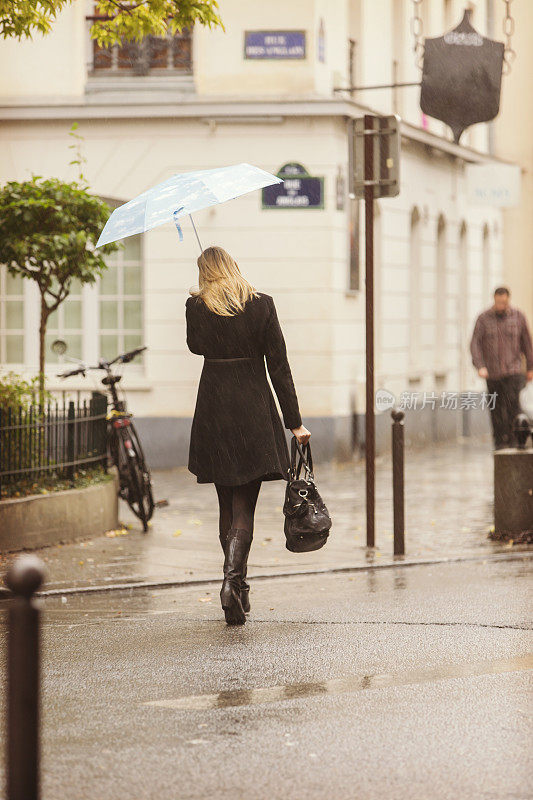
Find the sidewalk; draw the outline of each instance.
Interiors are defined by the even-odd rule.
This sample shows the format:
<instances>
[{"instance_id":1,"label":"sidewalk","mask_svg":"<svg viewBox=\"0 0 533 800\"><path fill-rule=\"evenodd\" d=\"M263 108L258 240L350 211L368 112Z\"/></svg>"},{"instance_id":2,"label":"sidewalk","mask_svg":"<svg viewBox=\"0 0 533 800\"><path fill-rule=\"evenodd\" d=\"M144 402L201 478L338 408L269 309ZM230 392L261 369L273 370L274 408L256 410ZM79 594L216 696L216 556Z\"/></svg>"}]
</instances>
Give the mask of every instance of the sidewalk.
<instances>
[{"instance_id":1,"label":"sidewalk","mask_svg":"<svg viewBox=\"0 0 533 800\"><path fill-rule=\"evenodd\" d=\"M282 509L285 481L263 482L256 509L254 539L248 562L248 577L383 565L404 562L479 556L527 550L529 546L495 542L487 539L492 523L493 480L493 458L489 443L467 441L405 451L405 487L406 553L404 557L393 557L392 516L392 471L390 454L376 459L376 548L366 549L365 504L365 465L363 460L339 465L333 463L315 466L315 480L333 520L330 538L322 550L305 554L290 553L285 547ZM33 551L43 559L48 573L42 591L63 591L87 587L106 587L116 584L136 585L143 582L192 582L221 579L223 556L218 537L218 509L216 493L213 484L199 484L186 467L153 473L155 500L168 499L169 505L156 510L148 533L144 534L138 520L120 500L120 520L131 527L123 532L116 531L88 540L43 548ZM17 554L1 555L0 572L2 580L8 565Z\"/></svg>"}]
</instances>

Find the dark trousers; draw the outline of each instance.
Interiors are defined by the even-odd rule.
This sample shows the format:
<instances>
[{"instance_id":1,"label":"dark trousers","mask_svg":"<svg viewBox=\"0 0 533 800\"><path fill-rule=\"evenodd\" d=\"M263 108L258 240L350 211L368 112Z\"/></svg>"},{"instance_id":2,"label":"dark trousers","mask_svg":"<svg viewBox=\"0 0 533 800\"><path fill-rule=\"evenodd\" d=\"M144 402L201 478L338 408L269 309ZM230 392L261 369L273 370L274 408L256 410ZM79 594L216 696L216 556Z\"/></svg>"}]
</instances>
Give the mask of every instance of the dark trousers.
<instances>
[{"instance_id":1,"label":"dark trousers","mask_svg":"<svg viewBox=\"0 0 533 800\"><path fill-rule=\"evenodd\" d=\"M521 374L506 375L499 379L486 379L488 394L497 393L494 407L491 399L490 407L494 447L512 447L516 445L516 441L513 431L514 421L520 410L519 403L519 393L525 384L525 376Z\"/></svg>"}]
</instances>

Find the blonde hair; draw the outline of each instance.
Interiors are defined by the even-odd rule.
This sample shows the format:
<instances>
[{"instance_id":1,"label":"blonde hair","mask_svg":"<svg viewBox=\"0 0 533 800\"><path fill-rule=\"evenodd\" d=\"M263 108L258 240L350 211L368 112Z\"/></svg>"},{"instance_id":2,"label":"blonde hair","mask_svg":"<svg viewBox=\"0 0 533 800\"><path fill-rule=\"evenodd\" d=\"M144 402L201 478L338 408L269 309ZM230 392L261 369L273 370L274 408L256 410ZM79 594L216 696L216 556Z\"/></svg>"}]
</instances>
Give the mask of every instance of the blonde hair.
<instances>
[{"instance_id":1,"label":"blonde hair","mask_svg":"<svg viewBox=\"0 0 533 800\"><path fill-rule=\"evenodd\" d=\"M197 259L197 263L199 270L199 290L190 290L190 296L200 296L207 307L213 312L223 316L232 316L242 311L247 300L254 296L259 297L259 293L255 289L241 274L238 266L234 259L223 248L216 246L212 246L205 249Z\"/></svg>"}]
</instances>

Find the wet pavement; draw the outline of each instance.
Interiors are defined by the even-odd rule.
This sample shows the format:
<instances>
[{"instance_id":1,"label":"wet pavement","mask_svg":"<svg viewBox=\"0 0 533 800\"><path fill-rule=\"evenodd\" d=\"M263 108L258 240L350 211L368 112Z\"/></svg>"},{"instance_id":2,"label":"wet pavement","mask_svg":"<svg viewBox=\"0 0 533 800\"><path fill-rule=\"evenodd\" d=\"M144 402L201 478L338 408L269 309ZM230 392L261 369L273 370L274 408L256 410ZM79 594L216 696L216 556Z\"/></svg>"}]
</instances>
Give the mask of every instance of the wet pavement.
<instances>
[{"instance_id":1,"label":"wet pavement","mask_svg":"<svg viewBox=\"0 0 533 800\"><path fill-rule=\"evenodd\" d=\"M257 503L254 536L248 564L249 577L384 565L410 561L482 556L488 554L531 549L527 546L492 541L487 538L493 522L493 457L489 442L469 441L461 443L444 443L431 448L409 449L405 455L405 485L406 555L393 557L392 514L392 476L390 455L380 456L376 462L376 548L366 548L365 499L365 467L363 459L345 464L328 463L315 465L315 479L333 520L330 537L325 547L313 553L299 554L289 552L285 547L282 509L285 481L263 482ZM140 524L124 502L120 500L120 520L132 527L83 541L53 546L34 551L43 559L47 572L43 591L59 592L87 587L110 587L118 585L182 583L221 579L223 557L218 538L218 504L214 484L197 484L195 476L184 467L153 473L155 500L167 499L170 505L156 510L148 533L144 534ZM4 574L14 554L0 556L0 576Z\"/></svg>"},{"instance_id":2,"label":"wet pavement","mask_svg":"<svg viewBox=\"0 0 533 800\"><path fill-rule=\"evenodd\" d=\"M37 601L42 609L42 800L112 800L127 797L136 800L246 800L322 800L330 795L337 800L487 800L533 796L531 761L531 676L532 672L531 553L520 553L511 560L486 560L334 574L268 578L253 583L252 610L244 627L226 627L215 587L188 586L155 590L140 589L44 597ZM0 601L0 668L5 675L5 601ZM4 764L0 764L0 782L5 782ZM5 720L3 692L0 719Z\"/></svg>"}]
</instances>

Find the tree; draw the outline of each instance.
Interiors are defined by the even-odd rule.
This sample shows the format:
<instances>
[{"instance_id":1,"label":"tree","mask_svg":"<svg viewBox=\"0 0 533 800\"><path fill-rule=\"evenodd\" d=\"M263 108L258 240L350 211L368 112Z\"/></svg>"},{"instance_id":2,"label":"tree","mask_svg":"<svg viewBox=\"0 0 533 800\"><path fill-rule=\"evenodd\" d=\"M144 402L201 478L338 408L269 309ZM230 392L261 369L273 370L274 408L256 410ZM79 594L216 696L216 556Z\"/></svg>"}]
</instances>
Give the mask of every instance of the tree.
<instances>
[{"instance_id":1,"label":"tree","mask_svg":"<svg viewBox=\"0 0 533 800\"><path fill-rule=\"evenodd\" d=\"M91 39L95 39L100 47L105 47L131 40L140 41L147 35L164 36L169 29L172 35L196 24L211 28L219 26L224 30L222 21L218 14L218 0L143 0L128 3L121 0L98 0L95 4L95 15L101 17L91 26L90 33ZM0 37L32 38L32 32L39 31L44 35L49 33L57 15L74 0L0 0Z\"/></svg>"},{"instance_id":2,"label":"tree","mask_svg":"<svg viewBox=\"0 0 533 800\"><path fill-rule=\"evenodd\" d=\"M88 193L86 184L80 180L66 183L54 178L45 178L32 174L31 180L22 182L10 181L0 188L0 263L4 263L11 274L35 281L40 291L39 364L39 406L43 406L44 386L45 338L48 316L68 297L73 279L78 279L82 284L93 283L106 267L102 255L114 252L122 246L112 242L97 249L95 244L111 212L110 206L99 198Z\"/></svg>"}]
</instances>

